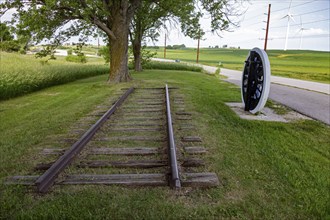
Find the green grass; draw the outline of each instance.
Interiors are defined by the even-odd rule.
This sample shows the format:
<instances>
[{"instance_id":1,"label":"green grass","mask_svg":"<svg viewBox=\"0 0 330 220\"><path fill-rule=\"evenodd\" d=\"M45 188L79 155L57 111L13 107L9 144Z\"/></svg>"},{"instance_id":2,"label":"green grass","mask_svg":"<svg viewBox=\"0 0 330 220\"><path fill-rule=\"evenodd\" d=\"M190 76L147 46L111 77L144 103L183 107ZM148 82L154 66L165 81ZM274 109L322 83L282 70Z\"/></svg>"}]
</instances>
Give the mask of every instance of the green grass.
<instances>
[{"instance_id":1,"label":"green grass","mask_svg":"<svg viewBox=\"0 0 330 220\"><path fill-rule=\"evenodd\" d=\"M104 64L103 60L100 58L87 58L88 63L84 65L66 62L63 57L58 57L57 60L52 60L45 64L42 60L37 60L31 55L22 55L11 53L0 52L0 100L6 99L29 93L35 91L52 86L74 81L74 80L107 73L109 72L109 66Z\"/></svg>"},{"instance_id":2,"label":"green grass","mask_svg":"<svg viewBox=\"0 0 330 220\"><path fill-rule=\"evenodd\" d=\"M110 186L56 186L51 193L41 196L28 191L23 187L0 184L0 219L220 219L224 218L247 219L329 219L330 215L329 209L330 199L329 195L330 177L329 127L314 121L300 121L289 123L250 121L242 120L223 103L240 100L240 94L237 89L213 76L192 72L157 70L148 70L142 73L133 74L134 80L129 83L113 85L105 83L108 76L104 75L76 81L68 84L53 87L24 96L0 102L0 146L1 152L0 175L2 184L7 176L32 173L33 166L40 156L36 156L44 146L44 137L65 134L76 122L102 103L110 103L109 98L114 99L124 86L153 87L164 86L165 82L171 86L180 87L180 92L184 94L188 106L194 113L194 122L197 126L199 135L203 138L203 145L210 151L204 158L207 163L206 169L217 173L221 183L220 187L209 189L184 189L177 192L166 187L150 188L129 188Z\"/></svg>"},{"instance_id":3,"label":"green grass","mask_svg":"<svg viewBox=\"0 0 330 220\"><path fill-rule=\"evenodd\" d=\"M326 83L330 83L330 52L295 50L284 51L278 50L269 50L267 51L270 61L272 73L274 75L286 77ZM242 71L249 50L227 49L210 49L202 48L200 51L200 57L199 62L206 65L217 66L221 62L223 68L238 70ZM171 59L178 59L189 62L196 62L196 49L188 48L184 50L166 50L166 58ZM163 48L158 49L149 49L153 51L157 51L157 57L163 58Z\"/></svg>"},{"instance_id":4,"label":"green grass","mask_svg":"<svg viewBox=\"0 0 330 220\"><path fill-rule=\"evenodd\" d=\"M68 57L59 57L55 60L48 61L48 63L44 63L44 61L35 59L33 55L21 55L13 53L8 53L0 52L0 100L3 100L15 97L52 86L74 81L80 79L97 75L106 74L109 72L109 65L104 63L104 58L94 58L88 57L86 58L88 63L83 65L76 59L75 62L70 62L66 61ZM202 68L199 67L189 66L185 64L170 63L154 62L149 62L143 69L147 69L180 70L202 72ZM132 65L129 69L133 69Z\"/></svg>"},{"instance_id":5,"label":"green grass","mask_svg":"<svg viewBox=\"0 0 330 220\"><path fill-rule=\"evenodd\" d=\"M197 66L193 66L185 64L180 63L162 62L151 61L143 66L143 69L148 70L152 69L165 70L174 70L185 71L202 72L202 68ZM132 68L133 70L133 67Z\"/></svg>"}]
</instances>

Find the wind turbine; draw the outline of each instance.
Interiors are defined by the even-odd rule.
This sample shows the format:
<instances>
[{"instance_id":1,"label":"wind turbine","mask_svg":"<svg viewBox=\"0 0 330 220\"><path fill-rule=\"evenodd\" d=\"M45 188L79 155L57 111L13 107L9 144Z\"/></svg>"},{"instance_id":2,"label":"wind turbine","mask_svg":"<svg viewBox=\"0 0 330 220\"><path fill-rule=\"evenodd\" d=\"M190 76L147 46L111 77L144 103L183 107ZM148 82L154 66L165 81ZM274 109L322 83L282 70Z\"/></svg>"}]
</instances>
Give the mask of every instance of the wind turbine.
<instances>
[{"instance_id":1,"label":"wind turbine","mask_svg":"<svg viewBox=\"0 0 330 220\"><path fill-rule=\"evenodd\" d=\"M301 16L300 17L300 27L299 32L301 32L300 41L300 47L299 47L301 51L302 47L302 43L303 31L306 30L310 30L308 29L303 27Z\"/></svg>"},{"instance_id":2,"label":"wind turbine","mask_svg":"<svg viewBox=\"0 0 330 220\"><path fill-rule=\"evenodd\" d=\"M294 18L293 20L293 16L290 12L290 11L292 0L290 2L290 3L288 11L288 14L283 17L284 18L288 17L286 18L288 18L287 29L286 35L285 44L284 50L286 51L287 50L288 38L290 26L290 19L294 21L295 22Z\"/></svg>"}]
</instances>

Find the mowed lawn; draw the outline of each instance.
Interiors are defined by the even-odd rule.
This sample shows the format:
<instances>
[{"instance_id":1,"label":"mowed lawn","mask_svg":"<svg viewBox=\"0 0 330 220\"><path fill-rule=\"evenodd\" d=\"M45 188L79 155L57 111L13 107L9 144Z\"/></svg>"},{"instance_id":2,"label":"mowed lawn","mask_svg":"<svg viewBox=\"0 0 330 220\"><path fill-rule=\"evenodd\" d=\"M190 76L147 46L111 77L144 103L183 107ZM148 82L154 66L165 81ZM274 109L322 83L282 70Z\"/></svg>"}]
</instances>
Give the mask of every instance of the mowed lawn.
<instances>
[{"instance_id":1,"label":"mowed lawn","mask_svg":"<svg viewBox=\"0 0 330 220\"><path fill-rule=\"evenodd\" d=\"M248 121L240 119L223 103L241 100L239 90L216 77L196 72L168 70L148 70L141 73L133 73L134 80L128 83L116 84L106 84L107 75L102 75L48 88L20 97L0 102L0 148L1 152L0 175L0 219L224 219L330 219L329 198L330 176L329 127L315 121L298 121L289 123ZM178 191L165 187L156 187L130 188L115 186L55 186L49 194L39 195L24 187L4 184L7 177L14 175L28 175L35 174L33 168L40 158L39 153L54 135L66 135L78 121L101 105L108 103L122 93L121 89L132 86L139 87L155 87L164 86L166 82L170 86L179 87L187 105L193 114L193 122L203 140L203 145L209 150L203 159L206 161L206 170L217 173L221 184L217 188L203 189L184 188Z\"/></svg>"},{"instance_id":2,"label":"mowed lawn","mask_svg":"<svg viewBox=\"0 0 330 220\"><path fill-rule=\"evenodd\" d=\"M330 52L299 50L290 50L286 51L278 50L268 50L267 53L269 57L271 66L272 74L274 75L298 79L313 81L326 83L330 83ZM206 65L217 66L221 62L222 67L225 68L237 70L242 70L244 66L244 62L248 54L249 50L241 49L219 49L201 48L200 53L199 62ZM178 59L189 62L196 62L196 49L189 48L182 50L166 50L166 58L171 59ZM164 48L150 50L157 52L157 57L164 58Z\"/></svg>"}]
</instances>

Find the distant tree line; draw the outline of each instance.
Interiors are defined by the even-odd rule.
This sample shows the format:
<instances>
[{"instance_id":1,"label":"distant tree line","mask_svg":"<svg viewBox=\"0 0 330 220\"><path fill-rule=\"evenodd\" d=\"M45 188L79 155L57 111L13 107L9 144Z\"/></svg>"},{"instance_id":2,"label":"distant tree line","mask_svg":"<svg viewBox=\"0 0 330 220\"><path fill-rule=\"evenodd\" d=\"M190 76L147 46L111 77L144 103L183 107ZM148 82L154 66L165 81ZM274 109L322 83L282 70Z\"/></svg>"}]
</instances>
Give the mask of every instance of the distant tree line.
<instances>
[{"instance_id":1,"label":"distant tree line","mask_svg":"<svg viewBox=\"0 0 330 220\"><path fill-rule=\"evenodd\" d=\"M180 44L182 45L172 45L174 46L168 45L167 44L166 49L185 49L186 48L185 44Z\"/></svg>"}]
</instances>

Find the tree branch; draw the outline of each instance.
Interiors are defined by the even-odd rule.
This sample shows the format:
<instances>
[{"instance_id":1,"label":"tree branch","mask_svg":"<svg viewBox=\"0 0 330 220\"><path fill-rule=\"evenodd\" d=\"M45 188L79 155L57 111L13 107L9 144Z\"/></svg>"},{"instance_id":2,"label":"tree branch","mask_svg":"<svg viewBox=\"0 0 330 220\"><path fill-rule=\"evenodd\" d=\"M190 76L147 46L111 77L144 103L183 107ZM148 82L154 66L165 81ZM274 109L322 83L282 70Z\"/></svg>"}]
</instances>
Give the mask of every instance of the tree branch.
<instances>
[{"instance_id":1,"label":"tree branch","mask_svg":"<svg viewBox=\"0 0 330 220\"><path fill-rule=\"evenodd\" d=\"M127 14L129 21L133 18L134 13L137 9L138 8L140 7L142 0L130 0L131 5L129 7L127 11Z\"/></svg>"},{"instance_id":2,"label":"tree branch","mask_svg":"<svg viewBox=\"0 0 330 220\"><path fill-rule=\"evenodd\" d=\"M94 24L96 25L108 35L112 40L116 40L117 39L113 32L113 31L110 30L106 25L96 18L96 16L94 16L93 21Z\"/></svg>"}]
</instances>

